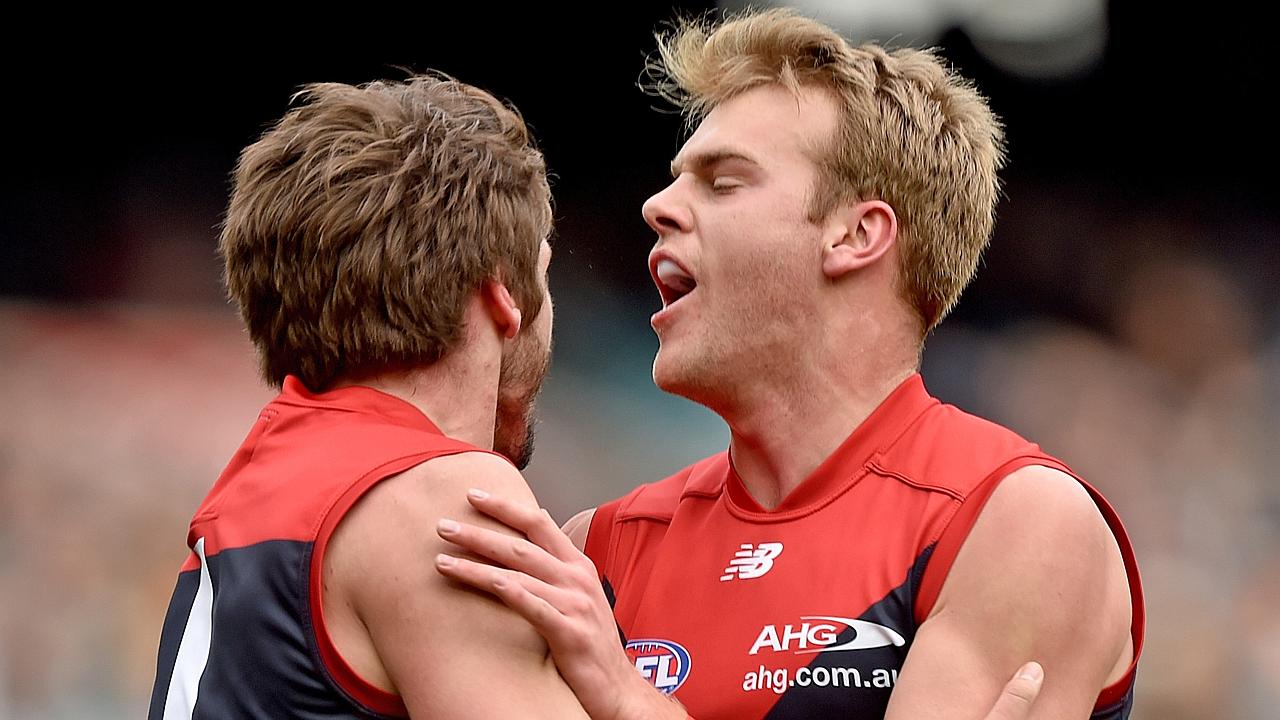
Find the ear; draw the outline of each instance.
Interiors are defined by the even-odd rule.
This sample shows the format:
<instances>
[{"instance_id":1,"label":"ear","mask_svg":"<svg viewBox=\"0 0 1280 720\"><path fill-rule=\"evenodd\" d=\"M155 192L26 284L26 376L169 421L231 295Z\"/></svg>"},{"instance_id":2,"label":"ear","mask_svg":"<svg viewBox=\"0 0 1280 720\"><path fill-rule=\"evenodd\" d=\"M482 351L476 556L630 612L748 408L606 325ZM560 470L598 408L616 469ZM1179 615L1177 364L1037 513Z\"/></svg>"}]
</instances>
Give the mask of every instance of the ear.
<instances>
[{"instance_id":1,"label":"ear","mask_svg":"<svg viewBox=\"0 0 1280 720\"><path fill-rule=\"evenodd\" d=\"M510 339L516 336L521 329L522 314L505 285L495 280L485 280L482 285L481 292L485 307L499 332L505 339Z\"/></svg>"},{"instance_id":2,"label":"ear","mask_svg":"<svg viewBox=\"0 0 1280 720\"><path fill-rule=\"evenodd\" d=\"M881 200L871 200L836 209L829 220L824 238L822 268L825 275L834 280L850 272L867 267L875 263L893 248L896 242L897 232L896 214L891 206Z\"/></svg>"}]
</instances>

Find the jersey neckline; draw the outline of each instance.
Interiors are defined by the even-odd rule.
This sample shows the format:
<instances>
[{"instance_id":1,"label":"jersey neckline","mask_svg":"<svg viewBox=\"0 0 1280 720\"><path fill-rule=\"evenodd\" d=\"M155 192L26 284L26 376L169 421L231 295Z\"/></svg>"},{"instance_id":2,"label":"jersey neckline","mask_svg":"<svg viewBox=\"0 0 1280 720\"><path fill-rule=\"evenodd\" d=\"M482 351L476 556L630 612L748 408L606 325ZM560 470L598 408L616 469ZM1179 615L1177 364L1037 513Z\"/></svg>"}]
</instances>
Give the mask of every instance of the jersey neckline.
<instances>
[{"instance_id":1,"label":"jersey neckline","mask_svg":"<svg viewBox=\"0 0 1280 720\"><path fill-rule=\"evenodd\" d=\"M726 452L727 464L726 496L730 508L744 517L778 520L808 513L826 504L853 485L870 460L893 444L924 411L941 403L928 393L918 371L905 379L837 447L824 461L773 509L765 509L750 495L733 465L731 453Z\"/></svg>"},{"instance_id":2,"label":"jersey neckline","mask_svg":"<svg viewBox=\"0 0 1280 720\"><path fill-rule=\"evenodd\" d=\"M352 385L317 393L310 391L296 376L288 375L282 384L281 392L275 401L298 406L379 415L398 425L427 431L440 435L444 434L421 410L400 398L368 386Z\"/></svg>"}]
</instances>

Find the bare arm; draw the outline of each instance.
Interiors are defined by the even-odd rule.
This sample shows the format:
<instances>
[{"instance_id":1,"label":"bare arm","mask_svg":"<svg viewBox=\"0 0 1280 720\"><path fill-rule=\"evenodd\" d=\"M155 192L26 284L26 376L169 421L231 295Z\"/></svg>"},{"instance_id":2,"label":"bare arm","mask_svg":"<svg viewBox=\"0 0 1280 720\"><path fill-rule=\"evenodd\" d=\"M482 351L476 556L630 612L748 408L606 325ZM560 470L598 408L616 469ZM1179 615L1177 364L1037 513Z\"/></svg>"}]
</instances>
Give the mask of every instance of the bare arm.
<instances>
[{"instance_id":1,"label":"bare arm","mask_svg":"<svg viewBox=\"0 0 1280 720\"><path fill-rule=\"evenodd\" d=\"M644 680L619 643L615 621L591 561L575 545L584 543L593 511L582 512L565 525L577 539L571 540L545 512L513 503L498 494L470 494L467 498L475 507L528 538L516 539L465 523L453 531L441 526L441 534L455 543L503 566L498 568L462 559L436 566L445 575L497 596L531 623L546 638L562 675L594 720L686 720L684 708Z\"/></svg>"},{"instance_id":2,"label":"bare arm","mask_svg":"<svg viewBox=\"0 0 1280 720\"><path fill-rule=\"evenodd\" d=\"M464 499L465 489L480 482L501 492L520 505L537 507L523 478L507 462L485 453L468 453L432 460L375 486L341 521L326 552L325 615L340 653L369 681L401 696L412 716L451 718L491 718L495 717L566 718L587 716L556 670L543 639L518 615L494 599L447 580L423 559L458 549L441 540L435 531L440 518L450 516L494 528L501 526L472 511Z\"/></svg>"},{"instance_id":3,"label":"bare arm","mask_svg":"<svg viewBox=\"0 0 1280 720\"><path fill-rule=\"evenodd\" d=\"M1124 673L1133 654L1130 636L1131 603L1123 560L1109 528L1084 488L1070 476L1044 467L1026 467L1008 475L994 491L959 552L930 616L920 626L889 704L886 720L978 718L1000 691L1002 681L1028 656L1038 659L1048 677L1031 718L1088 718L1101 688Z\"/></svg>"}]
</instances>

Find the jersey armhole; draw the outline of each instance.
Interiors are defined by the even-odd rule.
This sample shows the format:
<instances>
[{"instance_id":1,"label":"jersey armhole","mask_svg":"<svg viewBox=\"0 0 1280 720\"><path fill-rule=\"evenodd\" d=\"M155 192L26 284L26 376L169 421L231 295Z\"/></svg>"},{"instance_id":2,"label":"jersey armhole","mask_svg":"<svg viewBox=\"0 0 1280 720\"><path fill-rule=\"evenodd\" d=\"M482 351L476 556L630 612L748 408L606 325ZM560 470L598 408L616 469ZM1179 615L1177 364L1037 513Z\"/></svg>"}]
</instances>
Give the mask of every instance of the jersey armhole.
<instances>
[{"instance_id":1,"label":"jersey armhole","mask_svg":"<svg viewBox=\"0 0 1280 720\"><path fill-rule=\"evenodd\" d=\"M980 483L960 505L940 534L924 572L914 604L914 616L918 626L928 618L960 549L986 503L1002 479L1020 468L1032 465L1044 466L1068 474L1084 487L1105 519L1120 549L1129 583L1132 609L1131 632L1134 649L1129 668L1121 678L1102 689L1095 704L1095 712L1124 700L1132 687L1145 633L1145 604L1132 545L1117 514L1101 494L1062 463L1046 456L1023 456L1009 461L999 467Z\"/></svg>"},{"instance_id":2,"label":"jersey armhole","mask_svg":"<svg viewBox=\"0 0 1280 720\"><path fill-rule=\"evenodd\" d=\"M324 554L333 532L354 504L377 483L406 471L425 461L466 452L487 452L460 444L456 447L414 454L385 463L369 472L346 490L323 515L315 534L310 557L307 561L307 582L304 605L304 627L309 628L308 638L313 658L333 687L358 706L378 716L401 718L410 716L401 696L378 688L356 672L341 655L328 633L323 610L323 578Z\"/></svg>"},{"instance_id":3,"label":"jersey armhole","mask_svg":"<svg viewBox=\"0 0 1280 720\"><path fill-rule=\"evenodd\" d=\"M598 578L602 581L606 580L606 571L611 560L610 554L614 545L614 532L616 516L621 503L621 498L598 506L592 516L588 530L587 538L584 544L584 552L596 566Z\"/></svg>"},{"instance_id":4,"label":"jersey armhole","mask_svg":"<svg viewBox=\"0 0 1280 720\"><path fill-rule=\"evenodd\" d=\"M933 551L922 574L919 589L913 603L915 621L918 627L929 617L956 557L986 503L1002 479L1018 468L1039 462L1037 458L1023 457L1006 462L986 477L962 500L933 543Z\"/></svg>"},{"instance_id":5,"label":"jersey armhole","mask_svg":"<svg viewBox=\"0 0 1280 720\"><path fill-rule=\"evenodd\" d=\"M1124 675L1119 679L1102 690L1095 706L1095 712L1122 702L1129 698L1133 688L1137 666L1143 646L1145 634L1145 598L1132 544L1118 514L1110 504L1098 491L1085 481L1076 478L1091 496L1112 532L1122 555L1130 592L1132 613L1131 624L1131 634L1133 645L1133 656ZM1059 468L1071 474L1069 469Z\"/></svg>"}]
</instances>

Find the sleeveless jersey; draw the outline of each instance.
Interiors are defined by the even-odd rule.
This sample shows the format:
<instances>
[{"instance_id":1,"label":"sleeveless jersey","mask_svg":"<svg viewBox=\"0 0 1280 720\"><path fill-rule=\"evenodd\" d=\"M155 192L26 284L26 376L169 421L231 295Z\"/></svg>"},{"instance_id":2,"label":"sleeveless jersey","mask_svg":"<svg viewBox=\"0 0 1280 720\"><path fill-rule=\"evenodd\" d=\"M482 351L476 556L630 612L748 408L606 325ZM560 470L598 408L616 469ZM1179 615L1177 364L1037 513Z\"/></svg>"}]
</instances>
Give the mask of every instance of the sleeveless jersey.
<instances>
[{"instance_id":1,"label":"sleeveless jersey","mask_svg":"<svg viewBox=\"0 0 1280 720\"><path fill-rule=\"evenodd\" d=\"M697 720L797 719L823 717L881 719L919 624L927 618L963 541L998 481L1020 467L1040 464L1075 476L1065 465L1008 430L929 397L918 374L903 382L813 473L775 508L767 512L746 492L725 451L596 509L585 547L598 570L627 648L638 669L663 691L674 694ZM1142 593L1132 548L1115 511L1083 480L1121 548L1132 596L1134 660L1124 677L1101 692L1092 718L1109 720L1128 717L1144 622Z\"/></svg>"},{"instance_id":2,"label":"sleeveless jersey","mask_svg":"<svg viewBox=\"0 0 1280 720\"><path fill-rule=\"evenodd\" d=\"M321 578L326 542L342 517L364 493L380 481L433 458L471 451L489 452L447 437L415 407L371 388L351 387L313 395L296 378L288 377L279 396L269 403L191 521L186 543L192 551L181 569L162 631L155 684L148 717L152 720L179 718L326 718L408 717L401 699L366 682L347 665L331 642L323 621Z\"/></svg>"}]
</instances>

